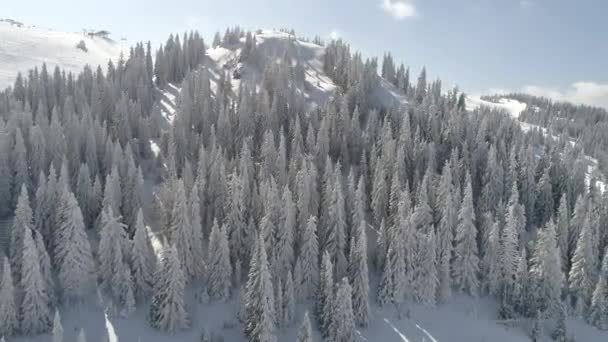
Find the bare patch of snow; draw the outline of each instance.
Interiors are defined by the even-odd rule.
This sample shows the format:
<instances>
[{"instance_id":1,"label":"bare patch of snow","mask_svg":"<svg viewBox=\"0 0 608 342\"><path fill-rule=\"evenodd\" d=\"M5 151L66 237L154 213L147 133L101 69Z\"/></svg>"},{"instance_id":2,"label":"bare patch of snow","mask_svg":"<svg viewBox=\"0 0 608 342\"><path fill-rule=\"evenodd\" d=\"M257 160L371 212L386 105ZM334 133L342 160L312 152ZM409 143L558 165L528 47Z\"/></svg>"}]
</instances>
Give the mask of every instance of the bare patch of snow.
<instances>
[{"instance_id":1,"label":"bare patch of snow","mask_svg":"<svg viewBox=\"0 0 608 342\"><path fill-rule=\"evenodd\" d=\"M474 110L482 106L493 108L499 110L503 110L505 111L514 118L518 119L521 112L525 110L528 104L517 101L518 100L504 98L500 99L498 103L483 100L480 96L468 96L466 100L467 110Z\"/></svg>"},{"instance_id":2,"label":"bare patch of snow","mask_svg":"<svg viewBox=\"0 0 608 342\"><path fill-rule=\"evenodd\" d=\"M158 157L160 153L160 148L157 143L153 140L150 140L150 147L155 157Z\"/></svg>"}]
</instances>

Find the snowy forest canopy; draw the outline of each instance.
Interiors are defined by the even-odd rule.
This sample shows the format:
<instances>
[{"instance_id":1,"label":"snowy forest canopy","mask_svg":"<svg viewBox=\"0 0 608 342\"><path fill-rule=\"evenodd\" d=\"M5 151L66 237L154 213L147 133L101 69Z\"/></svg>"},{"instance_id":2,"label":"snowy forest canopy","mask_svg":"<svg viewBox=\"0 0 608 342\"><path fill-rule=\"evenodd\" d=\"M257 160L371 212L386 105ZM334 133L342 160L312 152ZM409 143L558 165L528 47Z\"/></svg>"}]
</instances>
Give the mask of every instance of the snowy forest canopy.
<instances>
[{"instance_id":1,"label":"snowy forest canopy","mask_svg":"<svg viewBox=\"0 0 608 342\"><path fill-rule=\"evenodd\" d=\"M1 232L7 239L0 289L0 336L62 333L57 307L71 303L80 303L99 293L119 315L130 315L137 308L146 308L151 326L170 333L193 325L184 294L193 290L200 302L225 301L238 295L243 333L252 341L276 341L278 331L294 323L296 306L314 303L299 332L298 341L312 341L311 324L329 341L355 341L355 328L368 326L371 305L394 305L400 310L409 300L433 307L449 302L454 292L497 299L501 319L556 318L560 322L553 338L566 342L566 315L581 317L600 329L608 329L608 197L594 176L587 177L585 152L589 144L605 147L593 134L593 125L578 115L572 115L582 134L567 124L558 129L550 118L567 105L545 105L539 113L523 112L524 119L583 138L582 146L534 130L526 133L507 114L486 108L466 111L466 97L456 89L443 91L441 80L428 81L424 69L412 83L409 68L394 63L391 54L384 55L378 76L378 59L364 59L341 40L326 43L322 68L338 88L328 102L310 106L304 96L306 66L299 63L293 49L280 56L267 56L256 50L256 34L235 27L215 36L212 47L242 44L239 62L264 70L259 85L242 80L237 89L228 70L217 75L204 65L207 47L198 33L171 36L154 54L149 44L137 44L126 57L94 70L87 66L78 76L44 66L22 75L0 95L0 217L12 222ZM392 84L408 101L403 106L380 106L371 97L382 79ZM168 122L161 112L159 92L172 84L180 88L174 121ZM160 253L152 247L151 230L164 242Z\"/></svg>"}]
</instances>

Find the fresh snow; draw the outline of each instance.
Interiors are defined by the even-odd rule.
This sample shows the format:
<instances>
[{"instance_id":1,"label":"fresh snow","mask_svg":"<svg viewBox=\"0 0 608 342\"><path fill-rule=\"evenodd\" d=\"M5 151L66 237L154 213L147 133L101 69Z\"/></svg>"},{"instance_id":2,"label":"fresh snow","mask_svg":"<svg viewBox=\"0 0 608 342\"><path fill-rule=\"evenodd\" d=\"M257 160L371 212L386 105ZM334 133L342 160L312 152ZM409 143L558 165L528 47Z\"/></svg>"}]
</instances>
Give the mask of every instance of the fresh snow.
<instances>
[{"instance_id":1,"label":"fresh snow","mask_svg":"<svg viewBox=\"0 0 608 342\"><path fill-rule=\"evenodd\" d=\"M47 68L51 73L57 65L68 72L79 73L86 64L95 69L99 64L105 70L110 59L117 60L123 50L121 44L102 37L91 37L81 32L75 33L63 32L30 26L17 26L5 21L0 21L0 88L4 88L13 84L18 72L26 73L27 71L36 67L40 68L43 63L47 63ZM88 51L86 52L76 47L81 40L85 42Z\"/></svg>"},{"instance_id":2,"label":"fresh snow","mask_svg":"<svg viewBox=\"0 0 608 342\"><path fill-rule=\"evenodd\" d=\"M518 119L521 112L525 110L528 104L517 101L518 100L504 98L500 99L498 103L484 100L482 100L480 96L468 96L466 100L466 104L467 110L473 110L483 106L505 111L513 117L514 119Z\"/></svg>"}]
</instances>

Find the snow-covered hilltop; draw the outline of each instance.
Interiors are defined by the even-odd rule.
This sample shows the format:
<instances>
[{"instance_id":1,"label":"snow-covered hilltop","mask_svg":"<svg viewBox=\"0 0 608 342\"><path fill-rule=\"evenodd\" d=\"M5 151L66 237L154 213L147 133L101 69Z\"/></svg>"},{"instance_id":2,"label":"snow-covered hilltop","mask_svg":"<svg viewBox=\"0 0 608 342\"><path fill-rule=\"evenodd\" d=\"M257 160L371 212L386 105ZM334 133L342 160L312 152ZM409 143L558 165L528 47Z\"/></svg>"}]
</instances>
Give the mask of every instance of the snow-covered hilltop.
<instances>
[{"instance_id":1,"label":"snow-covered hilltop","mask_svg":"<svg viewBox=\"0 0 608 342\"><path fill-rule=\"evenodd\" d=\"M302 86L297 89L298 94L304 99L308 108L327 104L330 99L334 98L339 88L332 79L324 70L324 56L326 52L326 47L317 43L303 40L288 32L273 30L258 30L255 34L255 57L251 59L246 37L241 37L236 41L231 43L223 42L219 45L212 45L206 51L206 57L198 71L203 70L209 72L211 91L216 92L218 83L223 75L229 74L233 92L238 94L241 83L255 84L258 91L264 79L264 71L269 64L279 62L288 55L296 73L300 74ZM379 77L377 84L370 95L370 99L375 107L390 109L401 107L407 104L406 96L391 82ZM176 110L178 96L182 85L169 83L160 92L160 104L164 117L171 121Z\"/></svg>"},{"instance_id":2,"label":"snow-covered hilltop","mask_svg":"<svg viewBox=\"0 0 608 342\"><path fill-rule=\"evenodd\" d=\"M93 66L101 65L105 69L110 59L117 60L122 50L121 44L103 36L96 36L83 33L74 33L55 31L50 29L28 26L9 20L1 20L0 25L0 89L12 85L18 72L26 72L45 63L51 71L57 66L64 70L79 73L86 64ZM81 49L76 46L83 40L84 44Z\"/></svg>"}]
</instances>

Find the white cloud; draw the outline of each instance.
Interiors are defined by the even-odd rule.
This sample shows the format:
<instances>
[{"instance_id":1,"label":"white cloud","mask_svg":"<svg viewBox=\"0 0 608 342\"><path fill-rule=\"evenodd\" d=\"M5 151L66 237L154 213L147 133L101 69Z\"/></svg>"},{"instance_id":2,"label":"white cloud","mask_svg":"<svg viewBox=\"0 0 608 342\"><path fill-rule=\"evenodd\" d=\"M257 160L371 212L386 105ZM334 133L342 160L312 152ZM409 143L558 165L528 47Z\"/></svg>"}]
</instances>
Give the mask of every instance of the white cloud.
<instances>
[{"instance_id":1,"label":"white cloud","mask_svg":"<svg viewBox=\"0 0 608 342\"><path fill-rule=\"evenodd\" d=\"M577 104L583 104L603 107L608 109L608 84L604 84L588 81L581 81L572 84L570 87L564 90L533 85L529 85L522 88L523 92L533 95L547 97L559 101L568 101Z\"/></svg>"},{"instance_id":2,"label":"white cloud","mask_svg":"<svg viewBox=\"0 0 608 342\"><path fill-rule=\"evenodd\" d=\"M383 0L381 7L386 13L390 15L394 18L398 20L402 20L409 17L413 17L417 15L416 9L410 1L406 0Z\"/></svg>"},{"instance_id":3,"label":"white cloud","mask_svg":"<svg viewBox=\"0 0 608 342\"><path fill-rule=\"evenodd\" d=\"M520 7L525 8L529 8L533 7L535 3L533 1L527 0L521 0L520 3Z\"/></svg>"}]
</instances>

